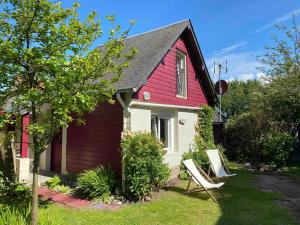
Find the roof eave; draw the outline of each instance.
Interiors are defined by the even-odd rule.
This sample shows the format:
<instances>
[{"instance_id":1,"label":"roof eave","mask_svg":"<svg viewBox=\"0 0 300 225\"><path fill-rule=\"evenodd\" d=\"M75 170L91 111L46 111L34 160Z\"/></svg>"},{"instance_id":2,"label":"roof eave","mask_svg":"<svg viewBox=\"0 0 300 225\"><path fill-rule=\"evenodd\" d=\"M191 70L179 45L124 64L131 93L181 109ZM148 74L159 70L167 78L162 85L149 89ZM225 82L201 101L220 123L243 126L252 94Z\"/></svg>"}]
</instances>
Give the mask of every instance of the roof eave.
<instances>
[{"instance_id":1,"label":"roof eave","mask_svg":"<svg viewBox=\"0 0 300 225\"><path fill-rule=\"evenodd\" d=\"M206 65L201 49L198 41L195 35L195 33L191 22L189 19L189 24L188 29L190 29L194 40L196 44L197 48L198 51L202 62L204 66L204 70L210 85L210 89L211 89L213 93L214 103L217 103L218 101L217 95L215 91L213 83L209 74L209 72Z\"/></svg>"}]
</instances>

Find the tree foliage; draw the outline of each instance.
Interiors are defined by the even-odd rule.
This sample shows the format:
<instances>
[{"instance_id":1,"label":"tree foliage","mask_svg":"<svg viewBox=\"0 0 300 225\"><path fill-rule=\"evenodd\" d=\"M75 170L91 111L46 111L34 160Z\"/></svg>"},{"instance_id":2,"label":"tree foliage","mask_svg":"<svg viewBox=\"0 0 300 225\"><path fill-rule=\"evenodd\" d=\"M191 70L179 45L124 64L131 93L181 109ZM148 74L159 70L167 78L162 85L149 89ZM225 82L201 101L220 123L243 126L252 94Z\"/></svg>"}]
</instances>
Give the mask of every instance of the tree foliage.
<instances>
[{"instance_id":1,"label":"tree foliage","mask_svg":"<svg viewBox=\"0 0 300 225\"><path fill-rule=\"evenodd\" d=\"M257 96L262 89L262 83L258 80L253 80L241 81L235 80L229 82L229 89L227 93L222 97L222 111L224 112L228 119L248 111L256 104Z\"/></svg>"},{"instance_id":2,"label":"tree foliage","mask_svg":"<svg viewBox=\"0 0 300 225\"><path fill-rule=\"evenodd\" d=\"M100 48L92 49L94 41L102 36L103 32L100 25L100 21L95 12L91 12L84 21L79 19L78 8L80 4L76 3L70 8L63 8L61 4L46 0L27 0L23 1L9 0L3 0L0 4L0 107L4 108L9 105L10 110L1 116L1 124L14 123L13 116L17 117L26 111L31 113L30 123L28 131L32 138L31 149L34 155L33 172L34 176L33 184L37 183L37 177L40 153L44 151L46 146L61 127L67 127L72 120L72 115L81 115L85 112L91 112L97 104L104 101L113 102L114 89L112 84L120 78L123 69L127 67L135 53L133 49L125 53L123 41L130 29L122 31L120 26L115 24L114 15L106 18L113 24L107 42ZM32 223L36 224L37 204L32 205L33 217ZM33 202L37 203L37 198L36 188L33 188ZM104 76L111 73L113 76Z\"/></svg>"},{"instance_id":3,"label":"tree foliage","mask_svg":"<svg viewBox=\"0 0 300 225\"><path fill-rule=\"evenodd\" d=\"M285 132L290 132L300 121L300 31L294 18L291 26L275 26L281 32L278 36L273 36L274 44L266 47L266 53L258 58L262 66L260 68L266 75L262 82L256 81L250 81L246 82L240 81L230 82L229 94L223 98L224 108L228 115L232 117L226 127L227 149L227 154L235 159L256 162L262 161L275 163L278 167L283 166L291 149L284 149L292 144L291 137ZM284 145L283 140L289 140L287 145Z\"/></svg>"},{"instance_id":4,"label":"tree foliage","mask_svg":"<svg viewBox=\"0 0 300 225\"><path fill-rule=\"evenodd\" d=\"M290 125L300 122L300 29L296 22L295 16L291 26L275 26L283 35L283 37L273 36L274 46L266 46L267 53L258 58L262 65L261 70L267 75L264 102L266 113L280 123L284 123Z\"/></svg>"}]
</instances>

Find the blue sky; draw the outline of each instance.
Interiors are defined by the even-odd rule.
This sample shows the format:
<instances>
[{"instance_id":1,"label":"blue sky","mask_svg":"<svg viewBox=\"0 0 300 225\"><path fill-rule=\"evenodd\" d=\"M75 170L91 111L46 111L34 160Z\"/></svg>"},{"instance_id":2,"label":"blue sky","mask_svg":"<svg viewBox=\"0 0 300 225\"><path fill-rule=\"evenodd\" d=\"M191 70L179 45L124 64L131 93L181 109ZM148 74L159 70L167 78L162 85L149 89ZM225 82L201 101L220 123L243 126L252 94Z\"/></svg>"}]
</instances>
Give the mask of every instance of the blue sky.
<instances>
[{"instance_id":1,"label":"blue sky","mask_svg":"<svg viewBox=\"0 0 300 225\"><path fill-rule=\"evenodd\" d=\"M105 15L115 15L117 23L121 25L124 29L128 27L128 21L133 19L137 22L129 35L137 34L182 20L190 18L194 28L208 67L212 71L214 60L228 60L228 74L221 77L226 80L239 79L252 79L259 78L262 74L255 68L259 65L256 60L257 55L261 55L264 50L264 46L272 44L270 37L272 33L277 32L273 29L274 24L281 24L290 23L292 14L296 14L298 22L300 15L300 0L156 0L148 1L126 0L78 0L81 6L79 10L80 15L83 19L90 11L95 11L102 20ZM110 28L108 22L103 22L103 29L105 33ZM69 7L73 1L67 0L63 0L63 5ZM105 37L98 40L96 44L102 43ZM213 73L211 73L212 78L215 79Z\"/></svg>"}]
</instances>

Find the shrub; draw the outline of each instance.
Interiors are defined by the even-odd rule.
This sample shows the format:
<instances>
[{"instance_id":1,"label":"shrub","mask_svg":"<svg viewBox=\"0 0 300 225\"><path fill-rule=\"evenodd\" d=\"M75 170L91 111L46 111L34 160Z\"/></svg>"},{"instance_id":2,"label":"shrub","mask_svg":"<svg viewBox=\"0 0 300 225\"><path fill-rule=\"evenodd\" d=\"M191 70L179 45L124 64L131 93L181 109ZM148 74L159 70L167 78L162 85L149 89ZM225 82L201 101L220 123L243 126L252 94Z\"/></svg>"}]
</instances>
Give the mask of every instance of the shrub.
<instances>
[{"instance_id":1,"label":"shrub","mask_svg":"<svg viewBox=\"0 0 300 225\"><path fill-rule=\"evenodd\" d=\"M15 134L14 132L10 132L1 138L0 143L0 171L2 171L4 177L10 182L15 182L16 177L15 176L13 158L11 145L11 141Z\"/></svg>"},{"instance_id":2,"label":"shrub","mask_svg":"<svg viewBox=\"0 0 300 225\"><path fill-rule=\"evenodd\" d=\"M30 199L31 197L31 189L23 184L17 183L10 183L9 190L6 195L17 200L25 201L26 199Z\"/></svg>"},{"instance_id":3,"label":"shrub","mask_svg":"<svg viewBox=\"0 0 300 225\"><path fill-rule=\"evenodd\" d=\"M149 133L143 133L139 132L134 134L126 133L124 134L121 145L123 153L123 159L125 174L125 195L130 199L135 200L139 200L145 197L150 195L154 188L157 188L165 182L167 181L170 175L170 170L165 162L164 164L163 155L164 150L162 143L154 137Z\"/></svg>"},{"instance_id":4,"label":"shrub","mask_svg":"<svg viewBox=\"0 0 300 225\"><path fill-rule=\"evenodd\" d=\"M70 187L63 184L61 183L63 183L60 177L56 175L54 177L47 181L46 182L45 186L50 189L55 190L55 191L67 194L71 193L71 189Z\"/></svg>"},{"instance_id":5,"label":"shrub","mask_svg":"<svg viewBox=\"0 0 300 225\"><path fill-rule=\"evenodd\" d=\"M78 193L80 193L85 197L91 199L95 199L95 198L99 199L105 202L114 191L117 185L116 175L115 174L114 170L109 167L106 167L100 166L92 170L89 170L85 171L79 175L78 180Z\"/></svg>"},{"instance_id":6,"label":"shrub","mask_svg":"<svg viewBox=\"0 0 300 225\"><path fill-rule=\"evenodd\" d=\"M23 201L30 198L31 196L30 188L26 186L15 181L11 181L6 177L4 176L2 171L0 171L0 196L3 195L13 198L17 200L21 200Z\"/></svg>"},{"instance_id":7,"label":"shrub","mask_svg":"<svg viewBox=\"0 0 300 225\"><path fill-rule=\"evenodd\" d=\"M270 130L270 125L268 120L262 112L250 112L248 113L243 113L232 119L227 123L225 132L226 136L226 151L225 153L228 158L232 160L248 162L255 164L262 160L262 150L261 142Z\"/></svg>"},{"instance_id":8,"label":"shrub","mask_svg":"<svg viewBox=\"0 0 300 225\"><path fill-rule=\"evenodd\" d=\"M294 139L289 134L281 132L271 132L263 141L263 155L267 162L268 162L274 165L278 168L284 167L289 156L289 154L292 150L293 144Z\"/></svg>"},{"instance_id":9,"label":"shrub","mask_svg":"<svg viewBox=\"0 0 300 225\"><path fill-rule=\"evenodd\" d=\"M54 188L55 191L67 194L69 194L73 191L72 190L69 186L63 185L59 185Z\"/></svg>"},{"instance_id":10,"label":"shrub","mask_svg":"<svg viewBox=\"0 0 300 225\"><path fill-rule=\"evenodd\" d=\"M6 185L5 179L3 175L3 173L4 172L0 171L0 193L3 193L5 189Z\"/></svg>"},{"instance_id":11,"label":"shrub","mask_svg":"<svg viewBox=\"0 0 300 225\"><path fill-rule=\"evenodd\" d=\"M57 186L61 184L61 180L59 176L55 175L54 177L47 181L46 182L46 187L51 188L49 189L53 189Z\"/></svg>"},{"instance_id":12,"label":"shrub","mask_svg":"<svg viewBox=\"0 0 300 225\"><path fill-rule=\"evenodd\" d=\"M207 156L205 152L202 150L197 150L193 152L187 152L183 154L182 160L193 159L197 165L201 166L202 169L207 172L208 170L209 165L209 161ZM181 163L180 167L180 171L179 178L185 180L189 178L189 176L183 164Z\"/></svg>"}]
</instances>

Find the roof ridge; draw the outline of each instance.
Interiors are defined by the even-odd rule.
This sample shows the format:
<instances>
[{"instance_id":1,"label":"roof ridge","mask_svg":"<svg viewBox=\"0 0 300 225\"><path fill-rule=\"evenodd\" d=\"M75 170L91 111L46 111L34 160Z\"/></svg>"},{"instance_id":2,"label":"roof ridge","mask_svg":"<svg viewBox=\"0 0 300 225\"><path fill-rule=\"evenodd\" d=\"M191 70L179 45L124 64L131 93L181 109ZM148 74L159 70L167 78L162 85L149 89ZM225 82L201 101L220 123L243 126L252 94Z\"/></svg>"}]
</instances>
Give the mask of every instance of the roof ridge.
<instances>
[{"instance_id":1,"label":"roof ridge","mask_svg":"<svg viewBox=\"0 0 300 225\"><path fill-rule=\"evenodd\" d=\"M160 27L147 31L141 33L126 37L124 40L125 40L135 37L143 35L149 33L159 30L172 26L177 24L182 23L186 21L189 21L190 23L190 19L183 19L185 20L178 21L164 26ZM98 48L104 46L105 44L106 43L101 43L103 44L100 44L97 46Z\"/></svg>"},{"instance_id":2,"label":"roof ridge","mask_svg":"<svg viewBox=\"0 0 300 225\"><path fill-rule=\"evenodd\" d=\"M152 32L162 29L178 24L186 21L190 21L190 19L183 19L185 20L178 21L164 26L160 27L147 31L137 34L130 36L129 35L126 39L125 37L125 40L130 38L146 34Z\"/></svg>"}]
</instances>

